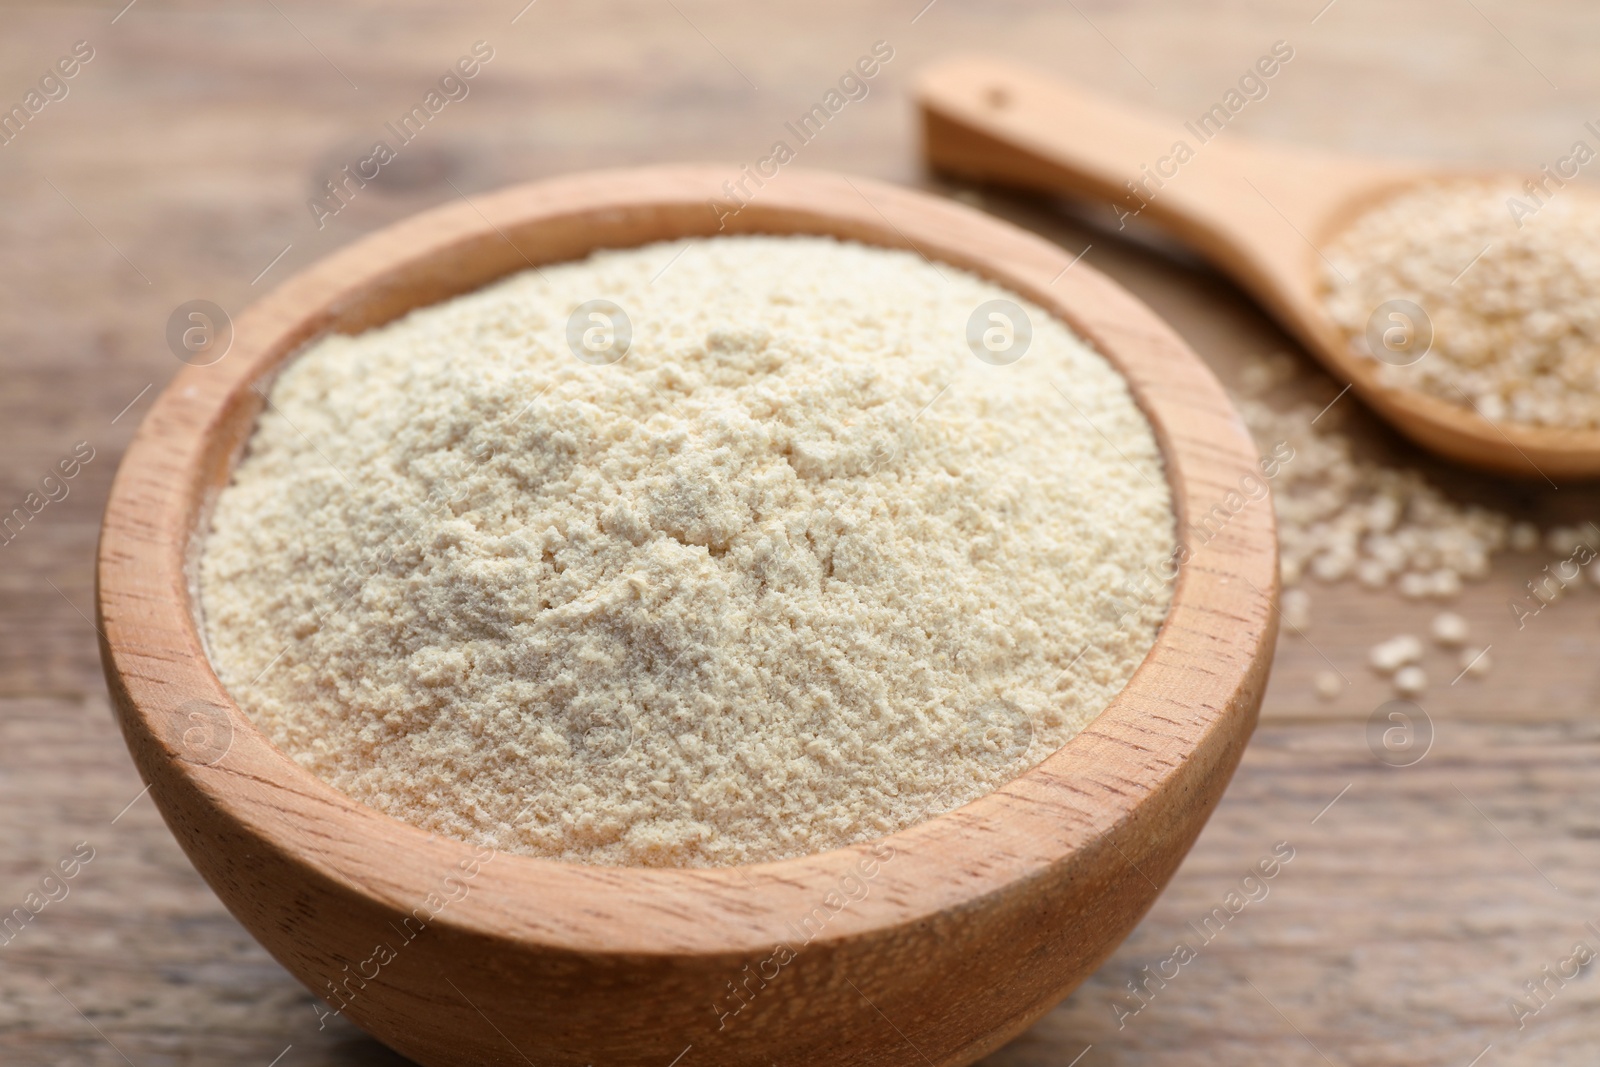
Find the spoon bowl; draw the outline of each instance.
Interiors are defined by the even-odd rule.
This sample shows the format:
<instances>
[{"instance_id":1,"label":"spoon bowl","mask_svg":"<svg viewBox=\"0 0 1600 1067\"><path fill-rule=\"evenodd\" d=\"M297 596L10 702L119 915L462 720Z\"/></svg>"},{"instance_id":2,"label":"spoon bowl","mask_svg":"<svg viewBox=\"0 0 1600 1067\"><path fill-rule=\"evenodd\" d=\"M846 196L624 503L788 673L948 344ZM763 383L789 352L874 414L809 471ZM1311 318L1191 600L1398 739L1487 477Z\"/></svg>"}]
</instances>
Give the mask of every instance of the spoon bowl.
<instances>
[{"instance_id":1,"label":"spoon bowl","mask_svg":"<svg viewBox=\"0 0 1600 1067\"><path fill-rule=\"evenodd\" d=\"M1442 456L1481 469L1531 479L1600 477L1600 431L1569 430L1487 420L1473 408L1383 382L1377 360L1354 350L1326 312L1322 295L1326 244L1369 209L1407 188L1430 181L1495 178L1492 174L1439 171L1261 142L1106 101L1062 81L1007 62L965 56L924 68L917 83L927 159L937 169L955 176L1108 202L1108 223L1119 229L1139 220L1156 224L1224 270L1351 390L1407 437Z\"/></svg>"}]
</instances>

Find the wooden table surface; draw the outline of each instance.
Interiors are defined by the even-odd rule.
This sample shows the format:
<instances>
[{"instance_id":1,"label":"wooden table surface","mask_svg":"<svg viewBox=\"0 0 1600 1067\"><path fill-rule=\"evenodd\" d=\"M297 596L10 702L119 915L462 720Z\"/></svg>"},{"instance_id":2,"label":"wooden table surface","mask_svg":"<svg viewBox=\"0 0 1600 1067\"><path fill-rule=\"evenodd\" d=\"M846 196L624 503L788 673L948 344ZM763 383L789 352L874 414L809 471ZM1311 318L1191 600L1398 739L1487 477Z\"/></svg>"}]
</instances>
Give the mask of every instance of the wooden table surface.
<instances>
[{"instance_id":1,"label":"wooden table surface","mask_svg":"<svg viewBox=\"0 0 1600 1067\"><path fill-rule=\"evenodd\" d=\"M283 0L220 5L116 0L0 9L0 103L9 108L80 40L94 55L0 152L0 512L11 510L81 441L94 456L0 553L0 913L19 905L64 858L93 855L36 918L0 948L0 1064L320 1066L398 1064L394 1055L342 1022L319 1031L313 1001L227 914L179 852L136 778L106 705L92 626L92 556L101 508L119 456L151 398L179 367L164 337L170 312L197 297L233 310L330 249L425 206L517 181L588 167L697 158L752 163L878 39L895 48L882 74L799 153L799 161L953 192L922 172L906 86L918 63L968 47L1014 56L1182 117L1204 111L1279 39L1295 57L1234 123L1240 131L1339 148L1537 169L1586 137L1600 76L1590 56L1600 9L1571 0L1516 6L1506 0L1192 2L818 2L752 6L681 0L624 3L320 4ZM1562 983L1540 974L1570 966L1578 942L1600 952L1600 721L1600 595L1576 593L1519 627L1507 604L1549 559L1509 555L1458 601L1497 664L1484 682L1436 685L1422 700L1435 734L1426 759L1397 770L1372 756L1366 726L1389 693L1362 665L1372 642L1424 626L1434 608L1352 586L1313 588L1315 621L1306 639L1283 639L1258 734L1227 797L1167 893L1111 962L1040 1025L987 1062L1008 1067L1185 1064L1593 1064L1600 1059L1600 982L1590 965ZM1061 243L1153 304L1227 379L1246 355L1297 350L1239 293L1205 269L1087 227L1056 205L985 191L984 205ZM320 229L306 203L331 170L355 159L479 39L495 50L466 99L450 103L382 175ZM1545 522L1600 516L1600 495L1590 488L1510 485L1429 465L1343 400L1354 433L1379 455L1426 466L1456 494ZM1192 931L1282 841L1294 860L1206 944ZM1199 951L1134 1014L1127 986L1167 960L1180 939ZM1327 659L1352 680L1342 697L1323 704L1310 687ZM1307 395L1332 398L1338 387L1304 365Z\"/></svg>"}]
</instances>

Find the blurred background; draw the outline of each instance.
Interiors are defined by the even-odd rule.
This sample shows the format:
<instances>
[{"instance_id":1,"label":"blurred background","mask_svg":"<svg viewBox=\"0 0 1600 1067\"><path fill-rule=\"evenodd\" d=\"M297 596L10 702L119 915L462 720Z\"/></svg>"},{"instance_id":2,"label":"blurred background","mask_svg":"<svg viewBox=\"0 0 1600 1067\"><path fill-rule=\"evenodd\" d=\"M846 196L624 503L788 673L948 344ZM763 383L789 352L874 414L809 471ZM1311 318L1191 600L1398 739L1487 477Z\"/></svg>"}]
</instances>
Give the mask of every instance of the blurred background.
<instances>
[{"instance_id":1,"label":"blurred background","mask_svg":"<svg viewBox=\"0 0 1600 1067\"><path fill-rule=\"evenodd\" d=\"M325 253L416 210L511 183L587 168L666 161L754 162L877 41L894 49L870 88L798 151L797 164L873 176L957 196L1054 239L1152 304L1232 386L1247 361L1287 352L1299 372L1271 400L1328 403L1340 390L1230 284L1187 257L1101 229L1110 213L943 182L923 171L909 82L921 63L970 49L1026 62L1116 98L1186 117L1205 110L1278 40L1295 56L1226 132L1355 152L1531 170L1562 155L1600 113L1599 8L1573 0L1146 2L917 0L746 5L699 0L332 3L118 1L0 5L0 113L23 105L27 122L0 126L0 513L18 505L68 455L82 466L0 551L0 916L20 905L65 858L78 860L68 891L0 940L0 1064L348 1066L403 1062L341 1020L319 1030L314 1001L225 912L171 840L126 755L104 695L93 624L93 553L101 509L120 456L156 393L179 368L165 332L174 308L201 299L233 312ZM1409 766L1372 747L1368 725L1392 691L1364 667L1369 646L1402 631L1424 633L1437 607L1348 583L1311 589L1314 624L1283 637L1258 733L1227 796L1178 876L1136 933L1096 975L1032 1031L986 1061L997 1066L1594 1064L1600 1052L1600 791L1600 593L1578 592L1520 623L1510 606L1550 560L1544 550L1505 555L1454 603L1495 660L1486 678L1430 688ZM1459 501L1479 501L1543 525L1600 517L1600 494L1580 486L1516 485L1447 469L1397 441L1345 397L1340 431L1376 460L1420 468ZM356 162L478 42L493 55L392 163L332 215L307 206L337 169ZM1169 982L1148 978L1262 858L1293 856ZM1333 700L1314 695L1312 677L1331 668L1347 681Z\"/></svg>"}]
</instances>

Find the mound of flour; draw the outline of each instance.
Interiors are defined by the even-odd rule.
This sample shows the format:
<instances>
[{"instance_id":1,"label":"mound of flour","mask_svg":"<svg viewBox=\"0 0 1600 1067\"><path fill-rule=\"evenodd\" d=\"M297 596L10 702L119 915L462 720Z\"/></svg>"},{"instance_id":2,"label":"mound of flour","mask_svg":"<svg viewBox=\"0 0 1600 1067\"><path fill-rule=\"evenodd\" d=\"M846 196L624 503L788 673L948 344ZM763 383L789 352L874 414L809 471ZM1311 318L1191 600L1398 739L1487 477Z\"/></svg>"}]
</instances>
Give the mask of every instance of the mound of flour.
<instances>
[{"instance_id":1,"label":"mound of flour","mask_svg":"<svg viewBox=\"0 0 1600 1067\"><path fill-rule=\"evenodd\" d=\"M707 866L773 860L879 836L979 797L1031 767L1078 732L1123 686L1152 644L1170 597L1129 583L1175 551L1174 517L1153 432L1112 367L1042 310L975 276L904 253L815 238L725 237L614 251L525 273L358 336L330 336L307 349L277 379L246 454L216 504L201 566L201 596L211 660L233 697L273 740L309 770L361 801L428 830L525 854L598 864ZM966 336L972 311L996 299L1024 308L1033 333L1023 358L1003 367L976 358ZM600 342L631 332L624 357L608 365L576 358L568 327L575 308L609 299L628 319Z\"/></svg>"}]
</instances>

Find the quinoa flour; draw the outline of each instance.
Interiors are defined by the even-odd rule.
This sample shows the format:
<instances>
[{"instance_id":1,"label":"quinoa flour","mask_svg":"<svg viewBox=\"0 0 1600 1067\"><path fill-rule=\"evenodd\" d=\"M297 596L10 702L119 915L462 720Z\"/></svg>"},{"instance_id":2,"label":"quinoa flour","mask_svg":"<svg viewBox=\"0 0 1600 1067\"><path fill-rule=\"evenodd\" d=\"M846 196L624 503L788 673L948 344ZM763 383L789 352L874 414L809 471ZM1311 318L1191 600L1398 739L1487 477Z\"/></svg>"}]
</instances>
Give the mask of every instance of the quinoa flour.
<instances>
[{"instance_id":1,"label":"quinoa flour","mask_svg":"<svg viewBox=\"0 0 1600 1067\"><path fill-rule=\"evenodd\" d=\"M1155 437L1117 372L1044 311L975 276L904 253L809 237L723 237L620 250L528 272L365 333L320 339L281 372L232 481L216 501L199 576L209 651L219 676L248 715L301 765L360 801L433 832L535 856L609 865L712 866L792 857L886 834L989 793L1060 747L1108 704L1152 646L1170 595L1130 596L1127 582L1175 550L1174 518ZM1014 299L1033 324L1027 354L1007 367L980 362L966 344L967 315L993 299ZM626 311L633 333L625 358L601 367L576 359L566 338L573 309L602 296Z\"/></svg>"}]
</instances>

